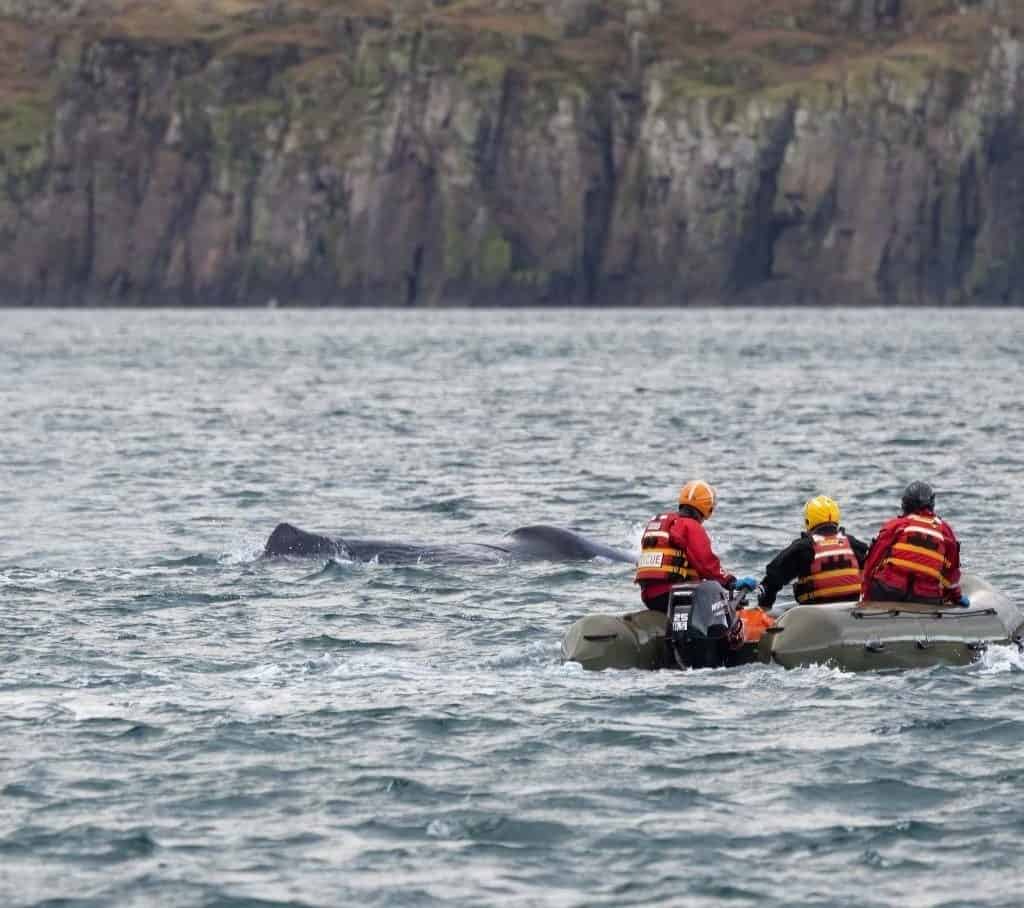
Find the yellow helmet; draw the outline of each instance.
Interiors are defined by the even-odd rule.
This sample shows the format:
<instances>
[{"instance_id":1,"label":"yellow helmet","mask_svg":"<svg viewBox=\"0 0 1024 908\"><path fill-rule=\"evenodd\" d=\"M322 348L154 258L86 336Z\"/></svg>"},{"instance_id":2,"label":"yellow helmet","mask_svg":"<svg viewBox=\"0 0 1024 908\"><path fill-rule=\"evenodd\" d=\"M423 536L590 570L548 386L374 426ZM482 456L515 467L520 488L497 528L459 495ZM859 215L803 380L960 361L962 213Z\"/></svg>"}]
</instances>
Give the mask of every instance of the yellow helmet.
<instances>
[{"instance_id":1,"label":"yellow helmet","mask_svg":"<svg viewBox=\"0 0 1024 908\"><path fill-rule=\"evenodd\" d=\"M838 525L841 518L839 505L832 499L822 494L807 501L804 507L805 530L810 530L822 524L829 523Z\"/></svg>"},{"instance_id":2,"label":"yellow helmet","mask_svg":"<svg viewBox=\"0 0 1024 908\"><path fill-rule=\"evenodd\" d=\"M679 506L686 505L692 507L706 519L710 518L716 505L716 492L707 482L695 480L685 484L679 492Z\"/></svg>"}]
</instances>

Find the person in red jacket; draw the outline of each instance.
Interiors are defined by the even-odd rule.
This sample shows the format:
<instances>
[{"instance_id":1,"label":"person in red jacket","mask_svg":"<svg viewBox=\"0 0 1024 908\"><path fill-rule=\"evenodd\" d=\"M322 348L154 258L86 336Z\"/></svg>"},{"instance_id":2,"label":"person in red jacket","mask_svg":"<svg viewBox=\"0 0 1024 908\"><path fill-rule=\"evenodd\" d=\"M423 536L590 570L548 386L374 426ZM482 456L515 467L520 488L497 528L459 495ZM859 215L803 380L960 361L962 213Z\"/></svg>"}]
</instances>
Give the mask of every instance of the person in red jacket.
<instances>
[{"instance_id":1,"label":"person in red jacket","mask_svg":"<svg viewBox=\"0 0 1024 908\"><path fill-rule=\"evenodd\" d=\"M716 502L715 490L704 481L689 481L680 491L678 513L658 515L650 520L645 528L641 543L641 550L634 582L640 585L642 602L650 609L666 612L672 586L680 583L713 580L730 590L735 588L753 590L757 581L750 576L737 580L735 576L724 572L717 556L712 549L710 540L702 525L713 513Z\"/></svg>"},{"instance_id":2,"label":"person in red jacket","mask_svg":"<svg viewBox=\"0 0 1024 908\"><path fill-rule=\"evenodd\" d=\"M960 589L960 545L951 527L934 513L934 491L927 483L916 481L907 486L902 498L902 514L885 523L872 543L863 567L862 600L912 602L939 605L951 603L968 607L970 600Z\"/></svg>"}]
</instances>

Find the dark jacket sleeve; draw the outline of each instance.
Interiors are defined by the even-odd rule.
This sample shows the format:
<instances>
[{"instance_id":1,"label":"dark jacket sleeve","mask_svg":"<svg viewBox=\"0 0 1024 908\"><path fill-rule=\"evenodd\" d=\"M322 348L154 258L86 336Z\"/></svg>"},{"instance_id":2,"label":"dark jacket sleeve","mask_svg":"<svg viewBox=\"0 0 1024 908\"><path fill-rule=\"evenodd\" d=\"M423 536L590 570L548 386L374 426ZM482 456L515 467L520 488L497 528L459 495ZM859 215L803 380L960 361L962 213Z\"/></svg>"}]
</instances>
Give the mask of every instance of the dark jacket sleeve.
<instances>
[{"instance_id":1,"label":"dark jacket sleeve","mask_svg":"<svg viewBox=\"0 0 1024 908\"><path fill-rule=\"evenodd\" d=\"M869 549L869 544L862 541L850 534L846 533L847 538L859 564L862 568L866 560ZM840 531L845 533L845 529Z\"/></svg>"},{"instance_id":2,"label":"dark jacket sleeve","mask_svg":"<svg viewBox=\"0 0 1024 908\"><path fill-rule=\"evenodd\" d=\"M809 573L813 559L813 543L808 536L802 535L782 551L767 565L765 575L761 583L764 592L759 598L760 607L767 609L773 605L779 591L796 578Z\"/></svg>"}]
</instances>

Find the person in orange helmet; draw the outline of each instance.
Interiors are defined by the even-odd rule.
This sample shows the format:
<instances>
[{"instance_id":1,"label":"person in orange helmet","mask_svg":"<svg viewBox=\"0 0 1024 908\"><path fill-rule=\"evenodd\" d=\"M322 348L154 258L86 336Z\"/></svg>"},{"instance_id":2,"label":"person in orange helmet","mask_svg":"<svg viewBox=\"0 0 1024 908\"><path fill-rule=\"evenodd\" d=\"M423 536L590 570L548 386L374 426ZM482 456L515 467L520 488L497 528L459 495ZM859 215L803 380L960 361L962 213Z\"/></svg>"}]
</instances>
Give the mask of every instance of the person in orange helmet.
<instances>
[{"instance_id":1,"label":"person in orange helmet","mask_svg":"<svg viewBox=\"0 0 1024 908\"><path fill-rule=\"evenodd\" d=\"M702 524L713 514L716 503L716 492L707 482L695 480L685 483L679 494L678 512L658 515L649 520L643 532L640 555L634 582L639 584L642 602L650 609L665 612L668 606L671 588L678 583L714 580L727 589L754 589L757 581L751 577L737 578L723 570L719 559L712 549L710 539Z\"/></svg>"}]
</instances>

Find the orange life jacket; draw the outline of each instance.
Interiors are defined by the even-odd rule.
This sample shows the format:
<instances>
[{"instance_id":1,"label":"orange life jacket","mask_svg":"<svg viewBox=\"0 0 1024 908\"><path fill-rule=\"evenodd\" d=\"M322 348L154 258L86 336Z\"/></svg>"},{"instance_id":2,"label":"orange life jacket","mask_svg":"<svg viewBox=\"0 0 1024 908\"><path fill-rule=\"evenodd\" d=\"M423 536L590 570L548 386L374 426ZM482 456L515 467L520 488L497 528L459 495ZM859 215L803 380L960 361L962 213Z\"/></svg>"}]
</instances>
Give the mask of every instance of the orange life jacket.
<instances>
[{"instance_id":1,"label":"orange life jacket","mask_svg":"<svg viewBox=\"0 0 1024 908\"><path fill-rule=\"evenodd\" d=\"M859 598L861 583L861 571L855 554L845 534L826 535L812 534L814 553L809 573L797 579L793 586L794 596L798 603L805 604L831 602L854 601Z\"/></svg>"},{"instance_id":2,"label":"orange life jacket","mask_svg":"<svg viewBox=\"0 0 1024 908\"><path fill-rule=\"evenodd\" d=\"M743 626L743 642L755 642L759 641L767 629L774 626L776 620L761 608L744 608L738 614Z\"/></svg>"},{"instance_id":3,"label":"orange life jacket","mask_svg":"<svg viewBox=\"0 0 1024 908\"><path fill-rule=\"evenodd\" d=\"M681 549L675 547L670 538L669 531L672 524L680 518L675 514L656 516L650 520L645 528L641 542L641 550L634 582L653 580L659 581L677 582L700 579L698 572L690 566L686 553Z\"/></svg>"},{"instance_id":4,"label":"orange life jacket","mask_svg":"<svg viewBox=\"0 0 1024 908\"><path fill-rule=\"evenodd\" d=\"M938 582L940 589L946 588L948 583L942 570L951 566L946 554L946 539L942 531L942 521L939 517L911 514L903 518L908 522L897 531L894 542L879 568L890 565L899 570L929 577Z\"/></svg>"}]
</instances>

